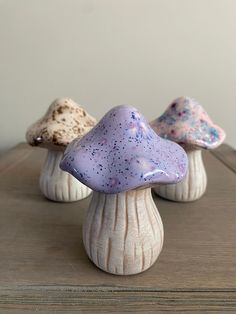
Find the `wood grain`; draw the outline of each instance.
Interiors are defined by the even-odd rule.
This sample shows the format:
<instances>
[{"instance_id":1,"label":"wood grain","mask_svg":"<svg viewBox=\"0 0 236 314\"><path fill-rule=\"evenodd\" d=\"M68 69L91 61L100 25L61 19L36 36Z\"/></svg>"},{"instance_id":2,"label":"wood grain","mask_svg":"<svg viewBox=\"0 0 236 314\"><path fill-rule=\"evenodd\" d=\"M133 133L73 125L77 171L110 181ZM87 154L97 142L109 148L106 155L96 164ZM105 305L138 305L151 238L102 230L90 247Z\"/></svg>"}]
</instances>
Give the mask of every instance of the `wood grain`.
<instances>
[{"instance_id":1,"label":"wood grain","mask_svg":"<svg viewBox=\"0 0 236 314\"><path fill-rule=\"evenodd\" d=\"M236 150L226 144L225 144L223 145L222 145L218 148L210 152L214 155L214 156L220 160L233 171L236 172Z\"/></svg>"},{"instance_id":2,"label":"wood grain","mask_svg":"<svg viewBox=\"0 0 236 314\"><path fill-rule=\"evenodd\" d=\"M46 153L44 149L34 149L22 144L0 158L0 305L1 313L31 313L36 310L44 313L55 312L106 312L118 313L129 312L145 313L149 311L158 312L204 312L236 313L236 174L208 151L203 156L208 176L208 184L206 193L200 200L190 203L176 203L153 196L162 218L165 230L165 240L163 250L154 266L142 274L131 276L117 276L105 273L94 266L87 258L82 243L82 218L91 198L74 203L57 203L47 200L41 194L37 183L41 165Z\"/></svg>"},{"instance_id":3,"label":"wood grain","mask_svg":"<svg viewBox=\"0 0 236 314\"><path fill-rule=\"evenodd\" d=\"M20 287L11 291L5 290L5 294L0 301L0 308L3 310L9 310L5 313L15 313L16 309L18 313L38 312L49 313L95 313L125 313L129 312L138 313L160 313L164 312L175 313L225 313L235 313L236 301L235 292L230 290L226 291L205 291L207 290L197 291L182 290L176 291L156 291L152 289L132 288L127 289L116 287L83 287L83 288L71 286L61 287L56 286L48 287L42 287Z\"/></svg>"}]
</instances>

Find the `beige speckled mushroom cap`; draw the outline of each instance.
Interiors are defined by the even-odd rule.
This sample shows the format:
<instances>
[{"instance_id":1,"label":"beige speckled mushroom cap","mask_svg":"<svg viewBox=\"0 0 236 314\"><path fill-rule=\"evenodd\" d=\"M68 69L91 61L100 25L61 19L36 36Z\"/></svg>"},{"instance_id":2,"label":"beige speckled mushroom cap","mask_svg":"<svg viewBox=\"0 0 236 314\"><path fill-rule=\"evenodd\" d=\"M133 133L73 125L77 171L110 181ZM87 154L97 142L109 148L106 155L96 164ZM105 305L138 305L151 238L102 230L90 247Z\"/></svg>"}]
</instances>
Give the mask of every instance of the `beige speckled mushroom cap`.
<instances>
[{"instance_id":1,"label":"beige speckled mushroom cap","mask_svg":"<svg viewBox=\"0 0 236 314\"><path fill-rule=\"evenodd\" d=\"M94 127L96 123L96 119L91 116L79 105L69 98L59 98L54 101L50 106L44 116L29 127L26 133L26 139L29 144L33 146L38 146L50 149L63 149L74 139L78 137L83 137L88 131Z\"/></svg>"}]
</instances>

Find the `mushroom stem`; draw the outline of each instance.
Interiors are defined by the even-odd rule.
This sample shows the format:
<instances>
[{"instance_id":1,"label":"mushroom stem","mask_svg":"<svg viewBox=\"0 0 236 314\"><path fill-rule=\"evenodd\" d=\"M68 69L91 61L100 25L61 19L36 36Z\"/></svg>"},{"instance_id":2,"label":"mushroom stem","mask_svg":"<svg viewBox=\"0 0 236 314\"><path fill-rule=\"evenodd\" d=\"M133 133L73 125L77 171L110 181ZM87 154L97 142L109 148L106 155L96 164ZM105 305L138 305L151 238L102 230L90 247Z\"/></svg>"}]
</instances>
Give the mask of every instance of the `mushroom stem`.
<instances>
[{"instance_id":1,"label":"mushroom stem","mask_svg":"<svg viewBox=\"0 0 236 314\"><path fill-rule=\"evenodd\" d=\"M73 176L66 172L62 171L59 167L60 162L63 155L63 151L52 150L48 150L48 153L40 174L40 188L43 194L49 199L54 201L65 202L71 202L79 200L87 197L92 191L86 186L74 178Z\"/></svg>"},{"instance_id":2,"label":"mushroom stem","mask_svg":"<svg viewBox=\"0 0 236 314\"><path fill-rule=\"evenodd\" d=\"M150 187L144 189L132 190L115 194L109 194L94 192L92 199L83 224L83 240L86 251L89 257L98 267L107 272L118 275L129 275L139 273L144 271L153 265L161 251L164 237L163 226L161 218L152 197Z\"/></svg>"},{"instance_id":3,"label":"mushroom stem","mask_svg":"<svg viewBox=\"0 0 236 314\"><path fill-rule=\"evenodd\" d=\"M202 151L198 149L190 149L186 151L188 157L189 163L188 171L186 177L180 182L176 184L162 185L154 188L155 192L162 197L171 200L183 202L193 201L199 199L204 193L206 189L207 183L207 177L205 169L202 158Z\"/></svg>"}]
</instances>

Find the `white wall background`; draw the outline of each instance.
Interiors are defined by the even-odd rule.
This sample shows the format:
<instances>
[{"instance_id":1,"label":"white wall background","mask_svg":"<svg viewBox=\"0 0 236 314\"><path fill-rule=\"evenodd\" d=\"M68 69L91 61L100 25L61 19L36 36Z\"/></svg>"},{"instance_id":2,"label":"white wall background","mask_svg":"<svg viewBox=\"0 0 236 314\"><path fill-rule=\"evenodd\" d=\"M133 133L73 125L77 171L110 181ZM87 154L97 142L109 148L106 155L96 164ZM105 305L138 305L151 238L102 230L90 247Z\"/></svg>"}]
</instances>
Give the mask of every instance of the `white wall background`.
<instances>
[{"instance_id":1,"label":"white wall background","mask_svg":"<svg viewBox=\"0 0 236 314\"><path fill-rule=\"evenodd\" d=\"M236 147L236 0L230 0L17 0L0 0L0 147L2 151L23 140L26 128L44 113L51 101L58 96L69 96L84 106L87 111L99 119L111 106L125 103L136 105L149 120L159 116L171 100L178 96L185 95L192 96L202 103L214 121L227 131L227 142Z\"/></svg>"}]
</instances>

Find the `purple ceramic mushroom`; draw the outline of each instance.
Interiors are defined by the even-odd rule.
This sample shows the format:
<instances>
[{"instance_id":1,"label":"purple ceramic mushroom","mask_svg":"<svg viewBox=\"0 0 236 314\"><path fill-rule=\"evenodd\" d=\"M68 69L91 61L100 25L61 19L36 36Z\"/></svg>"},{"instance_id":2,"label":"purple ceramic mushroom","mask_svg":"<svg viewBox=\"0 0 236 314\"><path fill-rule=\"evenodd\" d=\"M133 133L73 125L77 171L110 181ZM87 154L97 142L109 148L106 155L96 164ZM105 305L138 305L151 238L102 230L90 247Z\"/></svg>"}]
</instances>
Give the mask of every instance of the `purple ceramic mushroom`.
<instances>
[{"instance_id":1,"label":"purple ceramic mushroom","mask_svg":"<svg viewBox=\"0 0 236 314\"><path fill-rule=\"evenodd\" d=\"M175 183L181 181L187 172L187 157L183 149L175 143L163 139L156 135L144 118L134 107L122 105L115 107L106 114L95 127L80 140L74 140L67 148L60 165L62 169L68 172L95 191L83 225L83 239L86 251L90 259L100 268L108 272L121 275L139 273L149 268L156 260L162 248L163 240L163 230L162 221L151 195L151 186L157 184Z\"/></svg>"},{"instance_id":2,"label":"purple ceramic mushroom","mask_svg":"<svg viewBox=\"0 0 236 314\"><path fill-rule=\"evenodd\" d=\"M158 135L166 139L168 139L178 143L185 149L189 160L189 167L188 172L184 180L179 183L166 186L160 186L155 188L156 193L165 198L177 201L192 201L201 197L205 193L207 182L207 178L202 158L201 149L213 149L219 146L225 139L225 132L218 126L214 124L202 106L193 99L186 97L181 97L176 99L170 104L165 112L161 116L150 123L151 126Z\"/></svg>"}]
</instances>

